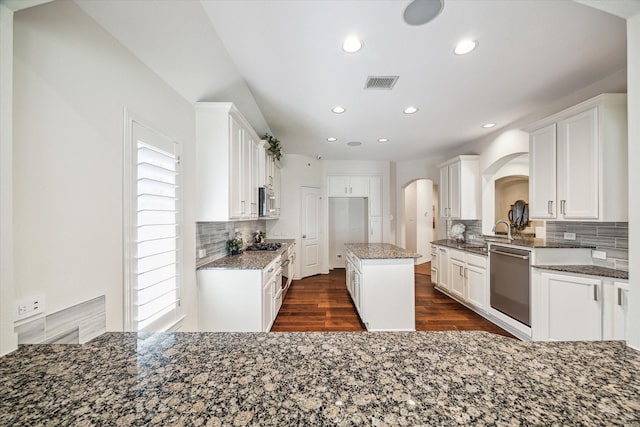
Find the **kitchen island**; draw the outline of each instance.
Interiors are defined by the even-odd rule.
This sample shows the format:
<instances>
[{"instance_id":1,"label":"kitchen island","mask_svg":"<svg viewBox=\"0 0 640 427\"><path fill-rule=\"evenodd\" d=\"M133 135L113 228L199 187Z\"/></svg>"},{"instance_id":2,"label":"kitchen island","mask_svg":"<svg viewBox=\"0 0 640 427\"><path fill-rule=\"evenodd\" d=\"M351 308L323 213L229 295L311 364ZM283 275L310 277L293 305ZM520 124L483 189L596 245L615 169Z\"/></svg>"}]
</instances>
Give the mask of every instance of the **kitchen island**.
<instances>
[{"instance_id":1,"label":"kitchen island","mask_svg":"<svg viewBox=\"0 0 640 427\"><path fill-rule=\"evenodd\" d=\"M421 255L387 243L375 243L373 244L346 244L347 261L346 266L346 284L360 318L368 331L415 331L415 288L414 261Z\"/></svg>"},{"instance_id":2,"label":"kitchen island","mask_svg":"<svg viewBox=\"0 0 640 427\"><path fill-rule=\"evenodd\" d=\"M335 333L107 333L83 345L25 345L0 360L0 426L48 425L101 426L195 426L388 425L639 425L640 353L619 342L564 343L526 343L484 332Z\"/></svg>"}]
</instances>

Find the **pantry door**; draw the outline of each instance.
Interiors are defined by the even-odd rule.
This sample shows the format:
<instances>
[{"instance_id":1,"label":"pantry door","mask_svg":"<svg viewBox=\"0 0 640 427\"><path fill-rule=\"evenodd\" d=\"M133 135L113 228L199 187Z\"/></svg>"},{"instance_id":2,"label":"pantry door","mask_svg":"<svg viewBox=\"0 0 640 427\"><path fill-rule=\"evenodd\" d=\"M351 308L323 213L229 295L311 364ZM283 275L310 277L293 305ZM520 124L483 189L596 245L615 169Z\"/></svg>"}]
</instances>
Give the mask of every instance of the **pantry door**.
<instances>
[{"instance_id":1,"label":"pantry door","mask_svg":"<svg viewBox=\"0 0 640 427\"><path fill-rule=\"evenodd\" d=\"M302 260L301 267L301 275L303 278L321 273L321 208L321 189L313 187L302 187L301 208L301 256Z\"/></svg>"}]
</instances>

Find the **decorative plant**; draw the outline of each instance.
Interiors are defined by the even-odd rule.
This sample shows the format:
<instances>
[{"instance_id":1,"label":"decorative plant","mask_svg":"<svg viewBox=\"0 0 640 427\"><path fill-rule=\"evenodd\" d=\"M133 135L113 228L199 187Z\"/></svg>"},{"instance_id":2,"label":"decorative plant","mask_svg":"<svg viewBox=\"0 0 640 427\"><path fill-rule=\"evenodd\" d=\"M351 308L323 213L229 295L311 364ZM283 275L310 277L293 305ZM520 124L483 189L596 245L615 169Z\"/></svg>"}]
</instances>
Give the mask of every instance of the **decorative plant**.
<instances>
[{"instance_id":1,"label":"decorative plant","mask_svg":"<svg viewBox=\"0 0 640 427\"><path fill-rule=\"evenodd\" d=\"M240 253L241 253L242 245L242 241L239 240L235 238L234 238L227 240L226 244L227 248L227 249L231 255L236 255Z\"/></svg>"},{"instance_id":2,"label":"decorative plant","mask_svg":"<svg viewBox=\"0 0 640 427\"><path fill-rule=\"evenodd\" d=\"M273 156L275 159L280 160L282 155L282 147L279 140L273 136L268 133L264 133L263 139L267 141L269 145L268 150L269 154Z\"/></svg>"}]
</instances>

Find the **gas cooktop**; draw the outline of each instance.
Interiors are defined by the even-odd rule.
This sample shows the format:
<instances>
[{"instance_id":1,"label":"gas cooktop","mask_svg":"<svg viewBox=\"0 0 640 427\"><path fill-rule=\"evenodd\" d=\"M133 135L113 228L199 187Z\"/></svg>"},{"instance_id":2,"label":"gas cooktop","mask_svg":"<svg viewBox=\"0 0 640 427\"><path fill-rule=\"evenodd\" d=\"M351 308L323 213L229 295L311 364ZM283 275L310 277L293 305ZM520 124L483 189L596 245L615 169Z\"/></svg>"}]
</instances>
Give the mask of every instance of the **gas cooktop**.
<instances>
[{"instance_id":1,"label":"gas cooktop","mask_svg":"<svg viewBox=\"0 0 640 427\"><path fill-rule=\"evenodd\" d=\"M245 248L247 249L244 250L249 251L274 251L279 249L282 247L282 243L255 243Z\"/></svg>"}]
</instances>

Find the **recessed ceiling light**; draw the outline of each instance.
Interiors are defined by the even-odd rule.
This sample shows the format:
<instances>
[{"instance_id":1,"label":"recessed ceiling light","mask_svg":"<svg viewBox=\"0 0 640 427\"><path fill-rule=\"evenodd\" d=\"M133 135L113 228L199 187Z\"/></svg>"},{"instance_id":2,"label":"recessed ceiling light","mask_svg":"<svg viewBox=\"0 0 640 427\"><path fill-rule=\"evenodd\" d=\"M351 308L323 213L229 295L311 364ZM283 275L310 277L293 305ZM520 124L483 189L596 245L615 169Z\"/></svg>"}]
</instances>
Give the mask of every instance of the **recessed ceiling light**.
<instances>
[{"instance_id":1,"label":"recessed ceiling light","mask_svg":"<svg viewBox=\"0 0 640 427\"><path fill-rule=\"evenodd\" d=\"M417 112L418 110L418 108L411 106L410 106L406 108L402 111L406 114L413 114Z\"/></svg>"},{"instance_id":2,"label":"recessed ceiling light","mask_svg":"<svg viewBox=\"0 0 640 427\"><path fill-rule=\"evenodd\" d=\"M491 128L497 125L495 124L497 123L488 123L481 126L484 128Z\"/></svg>"},{"instance_id":3,"label":"recessed ceiling light","mask_svg":"<svg viewBox=\"0 0 640 427\"><path fill-rule=\"evenodd\" d=\"M329 142L333 142L337 141L337 138L333 137L328 137L326 140Z\"/></svg>"},{"instance_id":4,"label":"recessed ceiling light","mask_svg":"<svg viewBox=\"0 0 640 427\"><path fill-rule=\"evenodd\" d=\"M346 109L340 106L333 107L331 111L337 114L341 114L345 112L346 110Z\"/></svg>"},{"instance_id":5,"label":"recessed ceiling light","mask_svg":"<svg viewBox=\"0 0 640 427\"><path fill-rule=\"evenodd\" d=\"M363 44L362 40L361 40L355 36L350 36L345 39L342 45L342 48L345 52L350 53L355 53L362 49L363 45Z\"/></svg>"},{"instance_id":6,"label":"recessed ceiling light","mask_svg":"<svg viewBox=\"0 0 640 427\"><path fill-rule=\"evenodd\" d=\"M381 143L385 143L389 141L387 138L381 138L377 140L379 141L377 142Z\"/></svg>"},{"instance_id":7,"label":"recessed ceiling light","mask_svg":"<svg viewBox=\"0 0 640 427\"><path fill-rule=\"evenodd\" d=\"M457 44L454 50L454 53L458 55L464 55L469 53L475 49L478 45L478 42L474 40L469 39L465 39L457 43Z\"/></svg>"},{"instance_id":8,"label":"recessed ceiling light","mask_svg":"<svg viewBox=\"0 0 640 427\"><path fill-rule=\"evenodd\" d=\"M354 147L362 145L362 142L358 141L351 141L346 144L349 146L350 146Z\"/></svg>"}]
</instances>

